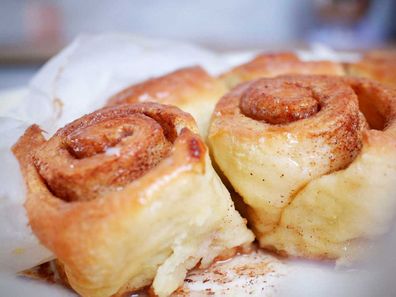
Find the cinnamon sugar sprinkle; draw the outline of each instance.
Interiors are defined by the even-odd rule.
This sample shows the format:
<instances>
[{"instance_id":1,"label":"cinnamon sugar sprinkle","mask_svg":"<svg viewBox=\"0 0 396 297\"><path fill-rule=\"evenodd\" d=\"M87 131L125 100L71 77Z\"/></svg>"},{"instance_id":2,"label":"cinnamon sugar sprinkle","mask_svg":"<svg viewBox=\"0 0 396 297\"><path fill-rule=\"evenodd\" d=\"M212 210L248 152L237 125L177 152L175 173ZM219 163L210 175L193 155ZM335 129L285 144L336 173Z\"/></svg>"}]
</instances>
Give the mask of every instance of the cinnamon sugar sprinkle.
<instances>
[{"instance_id":1,"label":"cinnamon sugar sprinkle","mask_svg":"<svg viewBox=\"0 0 396 297\"><path fill-rule=\"evenodd\" d=\"M172 294L172 297L235 296L271 296L275 293L281 278L287 274L287 266L282 261L260 250L256 250L248 254L239 254L225 261L218 261L206 269L198 269L196 268L189 272L182 286ZM54 260L40 265L36 268L30 269L21 273L25 277L37 279L45 281L49 283L55 283L68 286L60 276ZM124 296L144 297L142 296L156 296L148 289L132 293Z\"/></svg>"},{"instance_id":2,"label":"cinnamon sugar sprinkle","mask_svg":"<svg viewBox=\"0 0 396 297\"><path fill-rule=\"evenodd\" d=\"M195 269L188 274L182 287L171 295L175 297L212 296L270 296L275 292L276 286L281 276L286 275L286 267L280 260L259 250L248 254L239 255L226 261L218 262L206 269Z\"/></svg>"}]
</instances>

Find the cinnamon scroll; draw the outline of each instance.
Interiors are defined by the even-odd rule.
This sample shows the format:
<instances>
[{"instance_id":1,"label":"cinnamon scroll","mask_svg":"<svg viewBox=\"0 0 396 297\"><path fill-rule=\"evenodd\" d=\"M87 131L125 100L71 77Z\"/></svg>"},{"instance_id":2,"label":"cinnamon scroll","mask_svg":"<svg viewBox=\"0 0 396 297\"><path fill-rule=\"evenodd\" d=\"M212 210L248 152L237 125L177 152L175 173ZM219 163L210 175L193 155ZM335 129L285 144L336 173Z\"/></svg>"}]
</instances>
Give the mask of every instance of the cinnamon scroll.
<instances>
[{"instance_id":1,"label":"cinnamon scroll","mask_svg":"<svg viewBox=\"0 0 396 297\"><path fill-rule=\"evenodd\" d=\"M159 296L167 296L182 283L187 271L196 265L207 266L217 257L253 240L253 236L234 207L227 191L213 170L205 144L197 134L198 129L191 116L174 107L151 103L135 104L104 108L78 119L59 130L47 141L38 125L31 126L12 149L20 163L27 189L27 199L25 205L32 230L42 243L54 253L67 281L81 296L102 297L123 294L152 284L154 293Z\"/></svg>"},{"instance_id":2,"label":"cinnamon scroll","mask_svg":"<svg viewBox=\"0 0 396 297\"><path fill-rule=\"evenodd\" d=\"M300 76L296 75L254 80L238 86L223 97L217 105L213 115L208 138L215 161L248 206L247 215L261 246L283 254L313 258L325 258L334 259L347 256L365 239L379 234L386 230L396 205L396 92L379 84L365 79L322 76Z\"/></svg>"},{"instance_id":3,"label":"cinnamon scroll","mask_svg":"<svg viewBox=\"0 0 396 297\"><path fill-rule=\"evenodd\" d=\"M396 88L396 51L372 51L364 54L362 59L355 63L348 63L346 67L348 74L353 76L357 76L369 78L376 80L391 87Z\"/></svg>"},{"instance_id":4,"label":"cinnamon scroll","mask_svg":"<svg viewBox=\"0 0 396 297\"><path fill-rule=\"evenodd\" d=\"M107 105L110 106L140 102L154 102L176 106L192 115L197 122L201 135L206 136L209 123L210 116L218 100L227 91L222 83L208 74L203 68L196 66L179 69L170 73L129 87L119 92L109 99Z\"/></svg>"},{"instance_id":5,"label":"cinnamon scroll","mask_svg":"<svg viewBox=\"0 0 396 297\"><path fill-rule=\"evenodd\" d=\"M296 54L289 52L284 53L260 54L252 60L244 64L240 65L221 75L220 78L230 89L240 83L255 79L267 77L273 77L281 75L290 74L319 75L344 75L344 70L341 64L339 63L328 61L301 61Z\"/></svg>"}]
</instances>

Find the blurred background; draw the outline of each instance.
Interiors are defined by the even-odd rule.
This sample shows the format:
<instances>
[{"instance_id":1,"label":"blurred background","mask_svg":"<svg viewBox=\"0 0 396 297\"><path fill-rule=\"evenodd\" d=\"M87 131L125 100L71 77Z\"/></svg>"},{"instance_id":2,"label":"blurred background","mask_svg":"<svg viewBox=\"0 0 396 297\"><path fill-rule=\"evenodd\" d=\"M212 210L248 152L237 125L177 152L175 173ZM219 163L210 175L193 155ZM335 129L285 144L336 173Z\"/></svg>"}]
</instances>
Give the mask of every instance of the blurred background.
<instances>
[{"instance_id":1,"label":"blurred background","mask_svg":"<svg viewBox=\"0 0 396 297\"><path fill-rule=\"evenodd\" d=\"M396 37L396 0L301 0L297 1L283 0L220 0L216 1L208 0L194 1L176 0L162 1L148 0L144 1L130 0L105 1L99 0L0 0L0 90L25 85L33 74L43 63L81 33L124 32L151 37L163 38L193 42L219 51L253 49L261 49L265 51L308 47L311 43L320 43L341 50L359 50L371 48L395 47Z\"/></svg>"}]
</instances>

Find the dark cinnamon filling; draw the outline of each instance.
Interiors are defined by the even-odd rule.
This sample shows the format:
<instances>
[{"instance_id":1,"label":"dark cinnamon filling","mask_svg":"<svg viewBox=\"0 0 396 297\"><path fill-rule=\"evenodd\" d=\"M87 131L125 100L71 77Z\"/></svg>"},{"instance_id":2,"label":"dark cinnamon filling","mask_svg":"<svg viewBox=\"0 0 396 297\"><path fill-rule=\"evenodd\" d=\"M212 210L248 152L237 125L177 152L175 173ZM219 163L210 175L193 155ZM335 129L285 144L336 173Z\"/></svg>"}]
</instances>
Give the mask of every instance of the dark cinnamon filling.
<instances>
[{"instance_id":1,"label":"dark cinnamon filling","mask_svg":"<svg viewBox=\"0 0 396 297\"><path fill-rule=\"evenodd\" d=\"M283 82L280 84L275 81L269 81L259 80L252 84L245 92L242 96L240 102L240 108L243 114L256 120L263 121L272 124L286 124L298 120L307 118L317 113L320 109L320 105L313 92L310 88L304 87L292 82Z\"/></svg>"},{"instance_id":2,"label":"dark cinnamon filling","mask_svg":"<svg viewBox=\"0 0 396 297\"><path fill-rule=\"evenodd\" d=\"M110 191L118 190L129 183L139 178L156 166L165 158L169 156L174 138L174 127L165 121L160 124L155 118L159 120L166 115L151 116L144 113L134 112L123 114L119 111L115 112L113 107L104 113L102 109L97 115L93 114L85 116L61 129L38 150L33 155L33 160L38 172L48 186L49 190L56 196L66 201L73 201L92 200L104 193ZM129 109L125 105L116 109Z\"/></svg>"}]
</instances>

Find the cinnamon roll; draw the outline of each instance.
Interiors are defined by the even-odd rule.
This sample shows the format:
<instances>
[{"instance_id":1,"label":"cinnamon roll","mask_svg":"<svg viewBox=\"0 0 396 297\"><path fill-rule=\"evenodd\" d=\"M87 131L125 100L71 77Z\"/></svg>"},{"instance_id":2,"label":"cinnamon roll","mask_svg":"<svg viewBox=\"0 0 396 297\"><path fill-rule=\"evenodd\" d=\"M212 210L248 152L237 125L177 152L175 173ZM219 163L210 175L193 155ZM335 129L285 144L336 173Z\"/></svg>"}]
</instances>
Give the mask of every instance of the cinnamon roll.
<instances>
[{"instance_id":1,"label":"cinnamon roll","mask_svg":"<svg viewBox=\"0 0 396 297\"><path fill-rule=\"evenodd\" d=\"M212 118L208 139L215 161L247 205L247 217L262 247L274 250L283 254L302 257L335 259L348 257L360 247L360 243L385 231L393 215L396 204L396 92L371 80L343 77L294 75L254 80L238 86L223 97L217 105Z\"/></svg>"},{"instance_id":2,"label":"cinnamon roll","mask_svg":"<svg viewBox=\"0 0 396 297\"><path fill-rule=\"evenodd\" d=\"M197 122L201 135L206 136L209 123L210 116L218 100L227 91L222 83L208 74L203 68L197 66L180 69L160 77L154 78L138 84L129 87L119 92L109 99L107 105L112 106L128 103L132 103L148 101L174 105L191 114Z\"/></svg>"},{"instance_id":3,"label":"cinnamon roll","mask_svg":"<svg viewBox=\"0 0 396 297\"><path fill-rule=\"evenodd\" d=\"M27 199L25 205L32 230L44 246L53 252L68 284L82 296L99 297L120 295L152 284L154 293L159 296L168 296L182 283L187 271L198 264L204 267L208 265L216 258L252 241L254 236L246 227L246 223L235 210L228 192L212 168L207 149L202 139L196 134L198 130L192 117L175 107L150 102L104 108L80 118L60 129L48 141L43 137L41 129L35 125L31 126L14 146L13 151L19 161L27 189Z\"/></svg>"},{"instance_id":4,"label":"cinnamon roll","mask_svg":"<svg viewBox=\"0 0 396 297\"><path fill-rule=\"evenodd\" d=\"M303 61L298 58L296 54L288 52L285 53L261 54L256 57L252 60L233 69L221 75L220 78L230 89L240 83L255 79L267 77L274 77L280 75L290 74L321 75L343 75L344 71L342 65L338 63L329 61Z\"/></svg>"},{"instance_id":5,"label":"cinnamon roll","mask_svg":"<svg viewBox=\"0 0 396 297\"><path fill-rule=\"evenodd\" d=\"M370 78L378 81L392 87L396 87L396 75L395 71L396 67L396 51L373 51L365 54L361 60L356 63L352 63L346 64L346 68L349 75Z\"/></svg>"}]
</instances>

